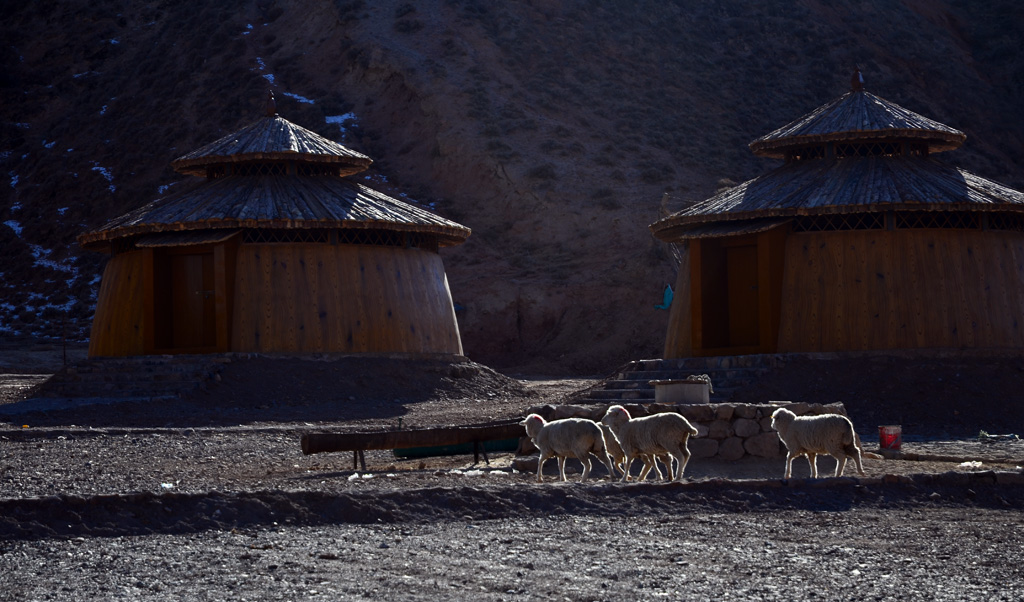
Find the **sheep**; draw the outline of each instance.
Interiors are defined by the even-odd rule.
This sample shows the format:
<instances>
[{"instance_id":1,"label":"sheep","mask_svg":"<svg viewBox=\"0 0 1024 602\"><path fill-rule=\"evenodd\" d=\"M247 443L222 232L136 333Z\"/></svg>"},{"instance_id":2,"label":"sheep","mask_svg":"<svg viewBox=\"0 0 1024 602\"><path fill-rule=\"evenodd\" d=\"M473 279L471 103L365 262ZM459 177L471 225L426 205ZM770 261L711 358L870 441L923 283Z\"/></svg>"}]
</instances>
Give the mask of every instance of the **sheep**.
<instances>
[{"instance_id":1,"label":"sheep","mask_svg":"<svg viewBox=\"0 0 1024 602\"><path fill-rule=\"evenodd\" d=\"M627 480L629 469L633 459L640 457L644 463L644 469L641 478L645 477L652 465L656 469L656 456L666 454L674 458L677 462L674 475L670 475L674 481L681 481L685 468L690 456L687 444L689 437L697 434L697 430L681 415L674 413L663 413L633 419L624 407L617 405L608 408L601 422L610 427L624 452L623 483ZM669 472L673 473L671 461L667 465Z\"/></svg>"},{"instance_id":2,"label":"sheep","mask_svg":"<svg viewBox=\"0 0 1024 602\"><path fill-rule=\"evenodd\" d=\"M603 432L608 453L612 460L615 467L624 474L623 469L625 458L622 448L619 444L617 439L609 426L603 423L597 423ZM653 467L659 480L663 479L663 476L655 461ZM662 462L671 469L671 458L666 455ZM640 457L645 463L645 469L649 470L647 456L646 454ZM647 477L647 472L642 472L638 480L643 480Z\"/></svg>"},{"instance_id":3,"label":"sheep","mask_svg":"<svg viewBox=\"0 0 1024 602\"><path fill-rule=\"evenodd\" d=\"M537 482L543 482L542 469L546 460L554 456L558 458L559 472L562 481L567 481L564 466L567 457L575 457L583 463L584 471L580 482L585 481L589 475L592 467L589 455L593 454L604 462L612 478L616 477L612 461L607 452L604 436L599 426L593 421L580 418L569 418L548 422L538 414L531 414L520 423L525 427L527 434L540 451L537 472Z\"/></svg>"},{"instance_id":4,"label":"sheep","mask_svg":"<svg viewBox=\"0 0 1024 602\"><path fill-rule=\"evenodd\" d=\"M818 454L829 454L837 460L836 477L843 475L847 457L854 457L859 474L865 475L862 467L861 450L857 443L858 439L851 422L847 417L837 414L825 414L813 416L796 416L791 410L780 408L773 412L771 426L778 434L788 451L784 479L791 478L793 460L800 455L806 455L810 466L812 478L818 478L817 474L816 459Z\"/></svg>"}]
</instances>

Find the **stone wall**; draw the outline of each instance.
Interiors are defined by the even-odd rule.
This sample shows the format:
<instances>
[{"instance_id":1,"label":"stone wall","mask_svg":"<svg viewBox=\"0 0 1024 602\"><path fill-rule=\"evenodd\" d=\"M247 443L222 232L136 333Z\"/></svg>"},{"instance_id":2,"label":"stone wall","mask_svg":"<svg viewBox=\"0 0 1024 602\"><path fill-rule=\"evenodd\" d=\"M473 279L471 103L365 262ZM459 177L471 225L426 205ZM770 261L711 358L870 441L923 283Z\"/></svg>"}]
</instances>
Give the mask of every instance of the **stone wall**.
<instances>
[{"instance_id":1,"label":"stone wall","mask_svg":"<svg viewBox=\"0 0 1024 602\"><path fill-rule=\"evenodd\" d=\"M776 401L762 404L732 403L718 403L694 405L636 404L621 404L635 417L666 412L676 412L687 418L698 430L698 435L690 439L688 446L693 458L717 458L729 461L738 460L746 456L769 458L784 457L786 452L776 432L771 427L771 414L780 407L787 408L799 416L833 413L847 415L843 403L813 404L798 402ZM539 414L547 420L577 417L600 421L609 406L605 405L577 406L573 405L547 406L532 408L529 412ZM529 455L537 451L527 437L520 447L518 455Z\"/></svg>"}]
</instances>

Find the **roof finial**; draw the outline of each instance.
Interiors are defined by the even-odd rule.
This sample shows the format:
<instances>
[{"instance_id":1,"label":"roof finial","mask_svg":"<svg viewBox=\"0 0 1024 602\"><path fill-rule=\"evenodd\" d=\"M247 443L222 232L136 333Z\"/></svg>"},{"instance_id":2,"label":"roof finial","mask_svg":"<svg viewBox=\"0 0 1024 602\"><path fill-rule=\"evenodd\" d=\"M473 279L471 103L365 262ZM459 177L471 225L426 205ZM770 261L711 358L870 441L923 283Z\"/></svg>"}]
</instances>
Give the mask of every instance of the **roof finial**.
<instances>
[{"instance_id":1,"label":"roof finial","mask_svg":"<svg viewBox=\"0 0 1024 602\"><path fill-rule=\"evenodd\" d=\"M266 116L271 117L277 116L277 112L275 99L273 91L268 91L268 99L266 107Z\"/></svg>"},{"instance_id":2,"label":"roof finial","mask_svg":"<svg viewBox=\"0 0 1024 602\"><path fill-rule=\"evenodd\" d=\"M851 91L856 92L863 91L864 87L864 79L859 68L855 66L855 69L852 75L851 80Z\"/></svg>"}]
</instances>

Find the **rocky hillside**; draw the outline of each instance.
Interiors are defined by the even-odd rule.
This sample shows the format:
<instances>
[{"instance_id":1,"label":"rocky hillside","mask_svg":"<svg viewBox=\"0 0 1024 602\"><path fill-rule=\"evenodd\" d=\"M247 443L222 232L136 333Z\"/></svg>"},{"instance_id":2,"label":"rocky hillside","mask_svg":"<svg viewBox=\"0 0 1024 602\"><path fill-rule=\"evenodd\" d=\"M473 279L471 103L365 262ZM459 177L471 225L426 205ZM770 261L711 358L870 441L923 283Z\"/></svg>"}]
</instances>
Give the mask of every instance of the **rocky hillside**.
<instances>
[{"instance_id":1,"label":"rocky hillside","mask_svg":"<svg viewBox=\"0 0 1024 602\"><path fill-rule=\"evenodd\" d=\"M676 271L669 253L646 229L659 215L663 193L670 193L669 209L711 195L717 186L754 177L775 165L750 154L747 142L846 92L853 65L860 65L871 92L968 133L966 147L942 158L1016 188L1024 188L1024 73L1024 14L1016 0L857 0L716 1L478 0L295 0L284 4L265 1L67 0L0 4L1 168L8 178L0 194L0 331L55 336L62 317L85 337L104 257L78 250L74 237L187 181L168 167L171 160L260 117L267 89L276 91L280 115L375 158L366 183L391 194L401 193L474 230L467 244L443 251L467 355L491 366L549 372L607 372L626 360L659 355L668 313L653 308Z\"/></svg>"}]
</instances>

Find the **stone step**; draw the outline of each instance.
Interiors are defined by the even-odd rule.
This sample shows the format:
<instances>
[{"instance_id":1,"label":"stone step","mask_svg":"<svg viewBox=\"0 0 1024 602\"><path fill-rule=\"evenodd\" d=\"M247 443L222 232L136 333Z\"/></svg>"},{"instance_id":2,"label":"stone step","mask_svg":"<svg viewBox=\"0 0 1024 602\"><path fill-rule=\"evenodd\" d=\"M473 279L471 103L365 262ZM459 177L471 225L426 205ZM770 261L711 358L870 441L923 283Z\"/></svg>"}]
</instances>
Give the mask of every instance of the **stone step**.
<instances>
[{"instance_id":1,"label":"stone step","mask_svg":"<svg viewBox=\"0 0 1024 602\"><path fill-rule=\"evenodd\" d=\"M728 401L734 392L751 383L770 371L774 359L770 356L725 356L721 357L674 359L655 359L637 360L627 363L597 387L587 392L586 397L579 399L579 403L611 403L618 402L645 403L655 401L655 390L649 381L658 380L680 380L696 374L706 374L710 378L713 391L710 396L713 402Z\"/></svg>"}]
</instances>

